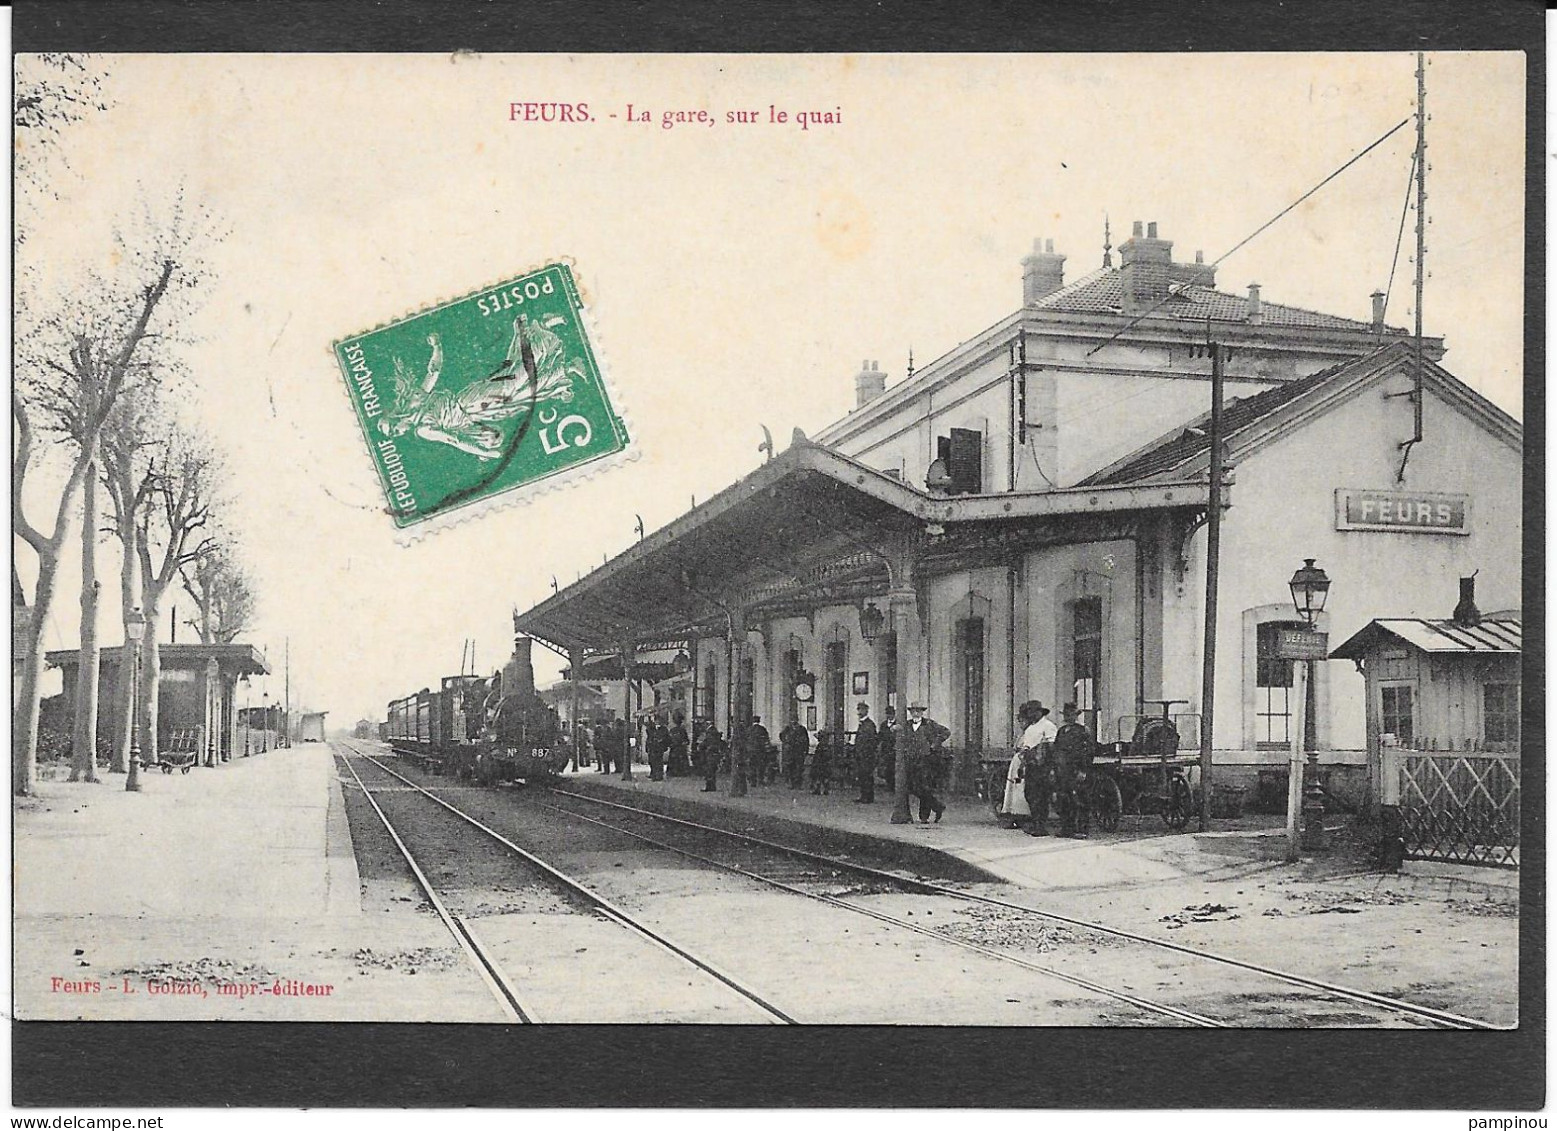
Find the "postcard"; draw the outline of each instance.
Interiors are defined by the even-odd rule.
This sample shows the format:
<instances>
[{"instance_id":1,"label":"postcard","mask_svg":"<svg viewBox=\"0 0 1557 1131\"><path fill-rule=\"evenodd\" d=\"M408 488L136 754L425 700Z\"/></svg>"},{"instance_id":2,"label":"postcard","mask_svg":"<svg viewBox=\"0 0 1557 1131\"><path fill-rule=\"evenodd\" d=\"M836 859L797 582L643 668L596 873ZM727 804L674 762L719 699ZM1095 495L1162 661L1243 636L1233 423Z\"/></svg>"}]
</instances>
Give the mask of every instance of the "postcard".
<instances>
[{"instance_id":1,"label":"postcard","mask_svg":"<svg viewBox=\"0 0 1557 1131\"><path fill-rule=\"evenodd\" d=\"M1058 1029L1518 1030L1521 956L1523 617L1527 61L1523 52L534 54L441 52L17 54L13 552L14 1014L20 1021L461 1023L477 1031L624 1024L747 1040L752 1026L914 1027L952 1045L959 1027L1004 1027L1046 1042Z\"/></svg>"}]
</instances>

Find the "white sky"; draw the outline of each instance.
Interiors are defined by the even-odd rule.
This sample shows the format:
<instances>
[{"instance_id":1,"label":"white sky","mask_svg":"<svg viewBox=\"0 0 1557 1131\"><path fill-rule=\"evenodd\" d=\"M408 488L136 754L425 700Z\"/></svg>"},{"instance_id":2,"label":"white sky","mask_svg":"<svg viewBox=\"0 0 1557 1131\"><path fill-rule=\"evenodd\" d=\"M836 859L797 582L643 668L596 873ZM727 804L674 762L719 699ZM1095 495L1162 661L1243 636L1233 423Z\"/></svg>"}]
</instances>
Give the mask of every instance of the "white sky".
<instances>
[{"instance_id":1,"label":"white sky","mask_svg":"<svg viewBox=\"0 0 1557 1131\"><path fill-rule=\"evenodd\" d=\"M1100 265L1104 210L1120 244L1134 220L1156 220L1178 259L1216 258L1415 108L1414 55L1110 56L118 56L104 59L113 106L66 137L74 173L21 254L63 263L104 256L114 218L182 181L229 225L189 359L197 379L190 406L229 455L234 514L262 594L262 618L253 635L279 666L283 638L291 637L293 701L332 711L331 725L382 716L384 702L458 670L463 639L474 636L483 670L506 656L512 607L527 608L634 541L635 512L651 532L756 466L763 423L783 445L796 424L813 433L849 409L860 359L876 359L898 381L910 346L921 366L1020 305L1020 260L1036 235L1053 239L1072 279ZM397 544L328 346L332 341L560 256L570 256L594 309L598 347L642 457L591 481L404 546ZM1520 54L1430 55L1427 331L1447 338L1447 368L1516 416L1522 393L1525 66ZM1262 283L1264 299L1364 319L1388 277L1415 136L1408 126L1219 269L1221 290ZM510 100L587 102L598 121L582 126L509 122ZM838 126L725 125L724 110L842 110ZM49 647L75 647L77 578L73 551L45 636ZM1410 326L1409 228L1388 318ZM105 578L105 642L118 640L112 544L98 555ZM661 129L660 113L676 108L715 110L720 124ZM651 126L623 122L628 102L655 113ZM537 676L544 685L561 666L537 648ZM19 541L19 564L30 591L34 557Z\"/></svg>"}]
</instances>

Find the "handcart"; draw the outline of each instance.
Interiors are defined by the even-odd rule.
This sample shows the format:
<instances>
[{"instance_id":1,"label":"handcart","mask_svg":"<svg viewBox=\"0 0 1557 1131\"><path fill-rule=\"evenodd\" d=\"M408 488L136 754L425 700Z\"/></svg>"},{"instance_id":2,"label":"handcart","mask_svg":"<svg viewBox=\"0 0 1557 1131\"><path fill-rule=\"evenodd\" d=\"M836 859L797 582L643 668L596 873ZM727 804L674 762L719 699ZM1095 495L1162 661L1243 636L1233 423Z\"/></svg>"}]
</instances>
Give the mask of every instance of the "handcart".
<instances>
[{"instance_id":1,"label":"handcart","mask_svg":"<svg viewBox=\"0 0 1557 1131\"><path fill-rule=\"evenodd\" d=\"M1092 824L1102 832L1116 831L1122 814L1160 814L1170 830L1184 830L1197 808L1197 795L1190 782L1189 769L1199 764L1197 751L1181 752L1181 724L1191 720L1198 734L1199 715L1171 713L1172 706L1187 700L1144 700L1158 711L1119 717L1116 741L1099 744L1088 775Z\"/></svg>"}]
</instances>

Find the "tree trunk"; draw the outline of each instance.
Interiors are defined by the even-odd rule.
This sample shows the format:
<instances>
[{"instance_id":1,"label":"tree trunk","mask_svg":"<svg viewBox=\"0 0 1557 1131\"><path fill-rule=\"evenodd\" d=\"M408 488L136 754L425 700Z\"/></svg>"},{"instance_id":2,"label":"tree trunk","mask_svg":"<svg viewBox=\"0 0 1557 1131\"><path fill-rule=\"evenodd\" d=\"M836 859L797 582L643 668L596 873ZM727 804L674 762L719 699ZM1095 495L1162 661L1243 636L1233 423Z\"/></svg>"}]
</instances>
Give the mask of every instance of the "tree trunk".
<instances>
[{"instance_id":1,"label":"tree trunk","mask_svg":"<svg viewBox=\"0 0 1557 1131\"><path fill-rule=\"evenodd\" d=\"M127 773L135 708L132 685L133 649L129 644L129 634L126 624L122 639L126 642L121 652L116 689L113 741L110 769L115 773ZM136 535L134 524L120 522L120 540L123 553L120 578L122 616L127 617L138 605Z\"/></svg>"},{"instance_id":2,"label":"tree trunk","mask_svg":"<svg viewBox=\"0 0 1557 1131\"><path fill-rule=\"evenodd\" d=\"M144 595L147 604L143 610L146 620L141 646L141 663L139 697L139 733L142 762L160 761L159 738L157 728L160 673L160 651L157 637L160 623L160 594L150 587Z\"/></svg>"},{"instance_id":3,"label":"tree trunk","mask_svg":"<svg viewBox=\"0 0 1557 1131\"><path fill-rule=\"evenodd\" d=\"M36 749L39 727L41 678L45 661L43 645L44 628L56 581L58 562L57 554L40 554L38 575L31 623L28 628L26 653L21 673L19 699L13 722L13 790L17 796L30 796L36 793L37 779Z\"/></svg>"},{"instance_id":4,"label":"tree trunk","mask_svg":"<svg viewBox=\"0 0 1557 1131\"><path fill-rule=\"evenodd\" d=\"M70 781L99 782L96 770L96 749L99 681L98 590L95 567L95 549L97 534L96 466L89 464L84 485L82 540L82 583L79 663L74 698L74 725Z\"/></svg>"}]
</instances>

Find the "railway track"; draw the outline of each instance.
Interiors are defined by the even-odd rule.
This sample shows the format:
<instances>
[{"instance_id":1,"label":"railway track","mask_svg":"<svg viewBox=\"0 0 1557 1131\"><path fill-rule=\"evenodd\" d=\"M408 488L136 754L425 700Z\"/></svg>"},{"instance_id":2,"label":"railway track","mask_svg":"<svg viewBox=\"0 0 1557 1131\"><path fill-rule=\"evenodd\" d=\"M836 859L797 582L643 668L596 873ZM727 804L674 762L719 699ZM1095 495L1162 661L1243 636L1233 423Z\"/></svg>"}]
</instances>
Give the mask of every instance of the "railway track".
<instances>
[{"instance_id":1,"label":"railway track","mask_svg":"<svg viewBox=\"0 0 1557 1131\"><path fill-rule=\"evenodd\" d=\"M378 758L351 743L342 743L350 753L400 784L386 788L401 792L409 790L429 800L502 847L571 898L606 919L734 993L764 1021L795 1025L795 1019L739 980L621 908L595 890L523 848L479 820L383 764ZM527 1003L468 920L451 913L399 830L373 794L387 790L364 781L351 757L341 759L405 860L428 901L488 989L508 1022L534 1023L546 1020L533 1005Z\"/></svg>"},{"instance_id":2,"label":"railway track","mask_svg":"<svg viewBox=\"0 0 1557 1131\"><path fill-rule=\"evenodd\" d=\"M836 872L848 872L878 885L993 907L1057 923L1244 972L1255 977L1285 984L1309 993L1435 1028L1467 1030L1497 1030L1497 1026L1485 1021L1393 997L1341 985L1176 942L995 897L899 875L854 861L811 852L752 836L553 786L550 793L582 802L637 821L649 821L659 827L689 831L706 842L710 838L739 843ZM562 806L549 807L636 836L663 849L674 851L811 898L816 898L1008 960L1012 957L838 898L806 890L783 877L762 874L717 860L707 855ZM1181 1021L1224 1028L1228 1023L1179 1010ZM1133 1003L1154 1013L1177 1010L1173 1007L1142 999ZM1030 967L1068 979L1073 976L1029 963ZM1106 987L1098 986L1098 992L1120 997Z\"/></svg>"},{"instance_id":3,"label":"railway track","mask_svg":"<svg viewBox=\"0 0 1557 1131\"><path fill-rule=\"evenodd\" d=\"M764 874L663 842L639 832L555 806L541 806L549 812L559 814L571 821L582 821L708 867L737 875L749 883L754 882L843 911L851 916L862 915L897 929L978 954L1004 966L1014 967L1143 1013L1181 1025L1210 1028L1224 1027L1224 1023L1192 1011L1161 1002L1039 963L1030 959L973 943L895 916L877 912L815 890L807 890L808 876L803 871L795 872L787 879L775 877L771 865ZM350 744L351 751L400 783L400 788L417 791L450 812L501 841L523 857L550 871L556 871L445 799L383 763L375 753Z\"/></svg>"}]
</instances>

